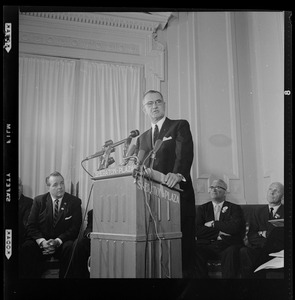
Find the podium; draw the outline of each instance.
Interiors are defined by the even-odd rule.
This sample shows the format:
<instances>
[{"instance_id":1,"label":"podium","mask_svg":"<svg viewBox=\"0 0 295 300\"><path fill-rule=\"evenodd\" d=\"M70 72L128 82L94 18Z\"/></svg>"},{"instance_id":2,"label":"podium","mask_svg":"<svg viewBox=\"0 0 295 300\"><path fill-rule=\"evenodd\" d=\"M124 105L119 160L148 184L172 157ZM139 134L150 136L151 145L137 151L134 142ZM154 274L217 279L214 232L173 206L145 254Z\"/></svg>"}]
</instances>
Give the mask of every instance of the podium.
<instances>
[{"instance_id":1,"label":"podium","mask_svg":"<svg viewBox=\"0 0 295 300\"><path fill-rule=\"evenodd\" d=\"M179 191L167 187L149 178L140 176L135 179L131 170L120 168L108 170L102 176L94 177L93 194L93 231L90 235L91 243L90 278L182 278L181 247L180 210L180 195Z\"/></svg>"}]
</instances>

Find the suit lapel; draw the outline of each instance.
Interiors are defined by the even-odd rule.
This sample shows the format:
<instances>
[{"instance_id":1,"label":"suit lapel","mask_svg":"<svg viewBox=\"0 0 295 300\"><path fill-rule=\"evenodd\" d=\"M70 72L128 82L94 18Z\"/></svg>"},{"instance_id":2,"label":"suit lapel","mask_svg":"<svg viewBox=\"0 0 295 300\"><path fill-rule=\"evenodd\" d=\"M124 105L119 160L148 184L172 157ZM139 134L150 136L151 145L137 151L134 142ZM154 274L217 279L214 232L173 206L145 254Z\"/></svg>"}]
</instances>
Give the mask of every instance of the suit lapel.
<instances>
[{"instance_id":1,"label":"suit lapel","mask_svg":"<svg viewBox=\"0 0 295 300\"><path fill-rule=\"evenodd\" d=\"M152 128L150 128L150 129L147 133L147 143L148 147L150 150L153 149L152 144Z\"/></svg>"},{"instance_id":2,"label":"suit lapel","mask_svg":"<svg viewBox=\"0 0 295 300\"><path fill-rule=\"evenodd\" d=\"M221 220L222 222L225 217L226 213L226 211L224 209L224 207L228 207L227 203L228 202L224 201L223 205L222 205L219 217L220 222ZM229 208L225 209L228 210L228 209Z\"/></svg>"},{"instance_id":3,"label":"suit lapel","mask_svg":"<svg viewBox=\"0 0 295 300\"><path fill-rule=\"evenodd\" d=\"M50 193L48 193L46 200L46 208L47 212L46 213L49 219L51 224L53 223L53 206L52 199Z\"/></svg>"},{"instance_id":4,"label":"suit lapel","mask_svg":"<svg viewBox=\"0 0 295 300\"><path fill-rule=\"evenodd\" d=\"M163 139L163 138L167 132L170 127L171 120L166 117L166 118L163 124L159 133L159 137L157 138L162 139Z\"/></svg>"},{"instance_id":5,"label":"suit lapel","mask_svg":"<svg viewBox=\"0 0 295 300\"><path fill-rule=\"evenodd\" d=\"M214 217L214 207L212 201L210 201L209 204L208 210L209 208L208 213L208 218L209 216L208 220L212 220L216 219Z\"/></svg>"}]
</instances>

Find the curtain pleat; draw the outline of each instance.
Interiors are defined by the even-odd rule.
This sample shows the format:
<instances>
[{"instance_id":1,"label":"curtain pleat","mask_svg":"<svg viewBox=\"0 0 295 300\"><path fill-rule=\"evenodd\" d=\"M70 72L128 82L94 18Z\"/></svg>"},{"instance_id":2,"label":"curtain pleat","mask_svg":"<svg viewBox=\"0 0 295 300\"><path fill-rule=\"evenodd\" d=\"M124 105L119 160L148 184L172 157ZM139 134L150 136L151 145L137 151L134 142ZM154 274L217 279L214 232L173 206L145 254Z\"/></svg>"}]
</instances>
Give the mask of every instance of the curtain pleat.
<instances>
[{"instance_id":1,"label":"curtain pleat","mask_svg":"<svg viewBox=\"0 0 295 300\"><path fill-rule=\"evenodd\" d=\"M132 129L140 129L142 77L142 71L140 66L105 63L93 61L21 56L19 60L19 173L24 185L24 193L31 197L47 192L45 181L45 177L55 170L60 171L64 177L67 191L78 195L82 200L84 209L88 199L92 181L81 165L82 160L88 156L100 150L107 140L119 141L127 137ZM98 158L85 162L84 167L93 175L98 167ZM118 166L122 159L122 146L118 146L112 155Z\"/></svg>"}]
</instances>

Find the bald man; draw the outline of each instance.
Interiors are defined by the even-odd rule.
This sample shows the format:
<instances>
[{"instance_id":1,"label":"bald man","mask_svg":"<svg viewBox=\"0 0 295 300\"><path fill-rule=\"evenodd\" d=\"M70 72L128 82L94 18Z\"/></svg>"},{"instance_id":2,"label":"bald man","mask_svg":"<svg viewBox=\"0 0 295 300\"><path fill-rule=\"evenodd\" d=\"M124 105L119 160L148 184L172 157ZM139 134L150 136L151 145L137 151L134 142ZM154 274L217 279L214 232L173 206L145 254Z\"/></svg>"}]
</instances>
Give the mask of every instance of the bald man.
<instances>
[{"instance_id":1,"label":"bald man","mask_svg":"<svg viewBox=\"0 0 295 300\"><path fill-rule=\"evenodd\" d=\"M196 213L196 226L195 259L195 274L196 278L209 278L207 264L208 260L212 260L221 259L221 266L222 278L237 278L239 269L239 250L242 246L243 236L245 229L245 225L242 210L240 206L226 200L227 189L227 185L221 178L213 181L209 188L210 201L199 206Z\"/></svg>"},{"instance_id":2,"label":"bald man","mask_svg":"<svg viewBox=\"0 0 295 300\"><path fill-rule=\"evenodd\" d=\"M254 211L254 215L249 224L248 243L247 247L243 247L240 251L241 269L241 274L242 278L250 278L254 277L254 270L259 266L272 258L269 253L277 252L284 249L284 227L275 227L268 221L275 219L284 219L284 206L282 202L284 195L284 185L279 182L272 182L268 188L266 197L268 204L259 209Z\"/></svg>"}]
</instances>

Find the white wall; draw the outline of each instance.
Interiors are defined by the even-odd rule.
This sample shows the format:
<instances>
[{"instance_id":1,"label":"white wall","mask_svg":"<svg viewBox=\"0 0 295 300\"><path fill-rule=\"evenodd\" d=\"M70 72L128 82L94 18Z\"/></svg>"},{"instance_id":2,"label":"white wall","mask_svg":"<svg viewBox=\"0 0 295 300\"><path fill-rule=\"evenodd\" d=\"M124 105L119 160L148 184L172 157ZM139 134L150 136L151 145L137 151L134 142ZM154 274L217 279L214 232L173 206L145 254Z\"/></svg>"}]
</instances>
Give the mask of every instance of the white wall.
<instances>
[{"instance_id":1,"label":"white wall","mask_svg":"<svg viewBox=\"0 0 295 300\"><path fill-rule=\"evenodd\" d=\"M190 122L195 144L195 157L192 173L195 186L197 204L208 200L207 187L215 176L228 181L230 193L227 198L238 203L265 203L265 190L271 181L283 181L283 81L284 52L283 47L283 13L275 12L260 13L248 12L179 12L170 20L166 35L168 59L167 69L168 115L175 118L185 118Z\"/></svg>"},{"instance_id":2,"label":"white wall","mask_svg":"<svg viewBox=\"0 0 295 300\"><path fill-rule=\"evenodd\" d=\"M274 181L284 182L284 85L284 17L283 13L256 13L249 14L249 26L251 34L250 46L251 60L250 62L253 75L253 97L255 117L255 125L258 130L256 135L257 153L259 156L259 184L266 189L269 184Z\"/></svg>"}]
</instances>

